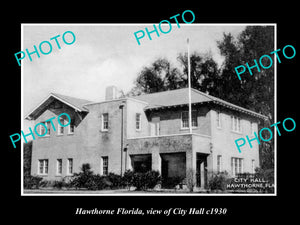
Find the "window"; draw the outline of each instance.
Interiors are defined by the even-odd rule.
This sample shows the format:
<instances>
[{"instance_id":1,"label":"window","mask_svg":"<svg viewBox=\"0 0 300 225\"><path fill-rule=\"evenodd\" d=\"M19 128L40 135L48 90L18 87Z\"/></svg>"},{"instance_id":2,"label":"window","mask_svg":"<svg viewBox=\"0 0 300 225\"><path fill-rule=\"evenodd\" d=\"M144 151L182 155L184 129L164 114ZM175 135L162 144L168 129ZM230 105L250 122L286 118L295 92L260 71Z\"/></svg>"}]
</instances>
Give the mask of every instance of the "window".
<instances>
[{"instance_id":1,"label":"window","mask_svg":"<svg viewBox=\"0 0 300 225\"><path fill-rule=\"evenodd\" d=\"M217 157L217 172L221 172L222 170L222 157L223 156L219 155Z\"/></svg>"},{"instance_id":2,"label":"window","mask_svg":"<svg viewBox=\"0 0 300 225\"><path fill-rule=\"evenodd\" d=\"M252 171L253 175L255 172L255 160L253 158L251 162Z\"/></svg>"},{"instance_id":3,"label":"window","mask_svg":"<svg viewBox=\"0 0 300 225\"><path fill-rule=\"evenodd\" d=\"M39 134L42 136L49 136L50 134L50 122L47 122L47 124L44 120L43 122L39 122L45 124L45 125L46 126L43 125L39 125ZM45 126L48 127L47 128L47 130L46 132Z\"/></svg>"},{"instance_id":4,"label":"window","mask_svg":"<svg viewBox=\"0 0 300 225\"><path fill-rule=\"evenodd\" d=\"M136 130L140 131L141 129L141 114L140 113L136 113Z\"/></svg>"},{"instance_id":5,"label":"window","mask_svg":"<svg viewBox=\"0 0 300 225\"><path fill-rule=\"evenodd\" d=\"M218 110L217 115L217 127L220 128L221 128L222 124L221 119L221 114Z\"/></svg>"},{"instance_id":6,"label":"window","mask_svg":"<svg viewBox=\"0 0 300 225\"><path fill-rule=\"evenodd\" d=\"M41 175L47 175L48 173L48 159L41 159L43 160L39 160L38 163L38 174Z\"/></svg>"},{"instance_id":7,"label":"window","mask_svg":"<svg viewBox=\"0 0 300 225\"><path fill-rule=\"evenodd\" d=\"M231 167L232 175L235 176L240 173L243 173L243 160L242 158L238 158L232 157L231 160Z\"/></svg>"},{"instance_id":8,"label":"window","mask_svg":"<svg viewBox=\"0 0 300 225\"><path fill-rule=\"evenodd\" d=\"M50 129L51 123L52 122L48 121L44 124L46 124L47 130L47 135L50 135Z\"/></svg>"},{"instance_id":9,"label":"window","mask_svg":"<svg viewBox=\"0 0 300 225\"><path fill-rule=\"evenodd\" d=\"M57 159L57 175L62 175L62 159Z\"/></svg>"},{"instance_id":10,"label":"window","mask_svg":"<svg viewBox=\"0 0 300 225\"><path fill-rule=\"evenodd\" d=\"M241 120L240 118L235 116L231 116L231 129L232 131L241 132Z\"/></svg>"},{"instance_id":11,"label":"window","mask_svg":"<svg viewBox=\"0 0 300 225\"><path fill-rule=\"evenodd\" d=\"M181 128L189 128L189 112L187 111L185 111L181 113L181 120L182 118L181 124ZM192 127L196 127L198 126L197 119L197 112L198 111L194 110L192 112Z\"/></svg>"},{"instance_id":12,"label":"window","mask_svg":"<svg viewBox=\"0 0 300 225\"><path fill-rule=\"evenodd\" d=\"M64 133L64 127L59 124L65 125L64 124L64 120L61 116L60 118L60 123L58 123L58 135L63 135Z\"/></svg>"},{"instance_id":13,"label":"window","mask_svg":"<svg viewBox=\"0 0 300 225\"><path fill-rule=\"evenodd\" d=\"M67 161L67 173L68 175L72 175L73 173L73 159L72 158L68 158Z\"/></svg>"},{"instance_id":14,"label":"window","mask_svg":"<svg viewBox=\"0 0 300 225\"><path fill-rule=\"evenodd\" d=\"M102 175L108 175L108 157L102 157Z\"/></svg>"},{"instance_id":15,"label":"window","mask_svg":"<svg viewBox=\"0 0 300 225\"><path fill-rule=\"evenodd\" d=\"M102 113L102 131L107 131L108 129L108 123L109 117L108 113L104 113L103 115Z\"/></svg>"},{"instance_id":16,"label":"window","mask_svg":"<svg viewBox=\"0 0 300 225\"><path fill-rule=\"evenodd\" d=\"M71 119L71 121L72 121L68 127L68 134L74 134L75 124L74 126L73 120L75 119Z\"/></svg>"}]
</instances>

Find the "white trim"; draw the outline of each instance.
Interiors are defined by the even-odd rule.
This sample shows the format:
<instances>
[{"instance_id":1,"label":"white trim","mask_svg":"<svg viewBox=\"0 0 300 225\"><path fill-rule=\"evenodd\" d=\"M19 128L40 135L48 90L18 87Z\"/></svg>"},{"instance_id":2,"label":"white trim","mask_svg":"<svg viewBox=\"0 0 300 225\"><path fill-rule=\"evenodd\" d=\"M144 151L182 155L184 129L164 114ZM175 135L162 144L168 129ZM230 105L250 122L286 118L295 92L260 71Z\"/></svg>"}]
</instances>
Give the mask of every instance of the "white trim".
<instances>
[{"instance_id":1,"label":"white trim","mask_svg":"<svg viewBox=\"0 0 300 225\"><path fill-rule=\"evenodd\" d=\"M38 166L37 170L38 168L37 173L39 175L48 175L49 169L49 160L47 159L38 159ZM41 174L40 172L40 168L42 162L42 170L43 170ZM47 173L45 172L46 166L46 160L47 162Z\"/></svg>"},{"instance_id":2,"label":"white trim","mask_svg":"<svg viewBox=\"0 0 300 225\"><path fill-rule=\"evenodd\" d=\"M75 129L75 125L72 125L73 126L73 130L74 130L72 133L71 130L71 124L68 125L68 130L67 134L69 135L73 135L74 133Z\"/></svg>"},{"instance_id":3,"label":"white trim","mask_svg":"<svg viewBox=\"0 0 300 225\"><path fill-rule=\"evenodd\" d=\"M41 101L38 105L25 116L25 120L26 119L29 117L30 119L29 115L31 114L44 103L47 99L51 97L51 92L46 98Z\"/></svg>"},{"instance_id":4,"label":"white trim","mask_svg":"<svg viewBox=\"0 0 300 225\"><path fill-rule=\"evenodd\" d=\"M41 138L44 137L49 136L48 131L46 135L45 135L44 134L45 133L47 129L47 125L46 125L45 121L42 121L38 123L34 126L36 126L38 124L45 124L46 128L45 132L43 133L42 132L42 126L44 129L44 126L43 125L39 125L38 132L39 130L39 135L44 135L44 136L41 136Z\"/></svg>"},{"instance_id":5,"label":"white trim","mask_svg":"<svg viewBox=\"0 0 300 225\"><path fill-rule=\"evenodd\" d=\"M107 115L107 122L108 124L109 122L109 113L102 113L101 116L101 131L104 132L108 131L109 128L109 124L106 126L108 127L104 129L104 114Z\"/></svg>"},{"instance_id":6,"label":"white trim","mask_svg":"<svg viewBox=\"0 0 300 225\"><path fill-rule=\"evenodd\" d=\"M142 117L141 113L136 113L135 116L135 127L136 131L141 131L142 127L141 129L142 123ZM137 122L139 122L139 127L137 130L136 124L137 126ZM137 121L137 115L139 115L139 121Z\"/></svg>"},{"instance_id":7,"label":"white trim","mask_svg":"<svg viewBox=\"0 0 300 225\"><path fill-rule=\"evenodd\" d=\"M109 157L107 156L102 156L101 159L101 169L100 170L101 174L99 175L107 176L109 172ZM107 174L104 174L104 158L107 159Z\"/></svg>"},{"instance_id":8,"label":"white trim","mask_svg":"<svg viewBox=\"0 0 300 225\"><path fill-rule=\"evenodd\" d=\"M50 121L46 121L44 122L47 130L47 132L45 136L50 136L51 132L51 122ZM49 129L49 133L48 131ZM48 128L48 126L49 126L49 127Z\"/></svg>"},{"instance_id":9,"label":"white trim","mask_svg":"<svg viewBox=\"0 0 300 225\"><path fill-rule=\"evenodd\" d=\"M56 176L62 176L62 173L63 163L61 158L58 158L56 161ZM59 173L59 161L60 159L61 167L61 173Z\"/></svg>"},{"instance_id":10,"label":"white trim","mask_svg":"<svg viewBox=\"0 0 300 225\"><path fill-rule=\"evenodd\" d=\"M81 113L83 110L78 108L78 107L75 106L70 103L68 103L68 102L64 100L52 93L51 94L51 95L61 101L67 105L68 105L76 110L80 111Z\"/></svg>"},{"instance_id":11,"label":"white trim","mask_svg":"<svg viewBox=\"0 0 300 225\"><path fill-rule=\"evenodd\" d=\"M63 136L65 132L65 131L64 127L60 125L60 124L57 120L57 126L58 124L57 129L58 127L57 131L57 135L59 136ZM60 119L61 120L63 120L63 126L64 124L64 120L61 116ZM63 133L61 133L60 129L61 131L61 127L63 127Z\"/></svg>"},{"instance_id":12,"label":"white trim","mask_svg":"<svg viewBox=\"0 0 300 225\"><path fill-rule=\"evenodd\" d=\"M105 100L101 101L93 102L83 104L83 106L86 106L95 104L99 104L112 102L119 101L125 101L130 100L145 104L145 105L149 105L149 103L145 101L140 100L130 97L124 97L126 98L121 98L109 100Z\"/></svg>"},{"instance_id":13,"label":"white trim","mask_svg":"<svg viewBox=\"0 0 300 225\"><path fill-rule=\"evenodd\" d=\"M198 128L198 115L197 113L199 112L196 110L192 110L191 116L192 118L191 123L189 121L189 125L190 124L192 124L193 118L193 112L196 112L197 115L196 115L197 126L192 126L192 129L194 129ZM188 129L186 130L190 130L190 128L188 127L183 127L182 116L183 113L186 112L189 114L189 111L181 111L181 125L180 129L183 130ZM188 117L189 120L189 116Z\"/></svg>"},{"instance_id":14,"label":"white trim","mask_svg":"<svg viewBox=\"0 0 300 225\"><path fill-rule=\"evenodd\" d=\"M241 125L242 120L241 117L233 115L231 115L231 131L236 133L241 134L242 132L242 123Z\"/></svg>"},{"instance_id":15,"label":"white trim","mask_svg":"<svg viewBox=\"0 0 300 225\"><path fill-rule=\"evenodd\" d=\"M66 171L67 169L66 174L69 175L73 175L74 166L74 162L73 158L67 158L67 166ZM72 162L72 173L69 172L70 163L70 159Z\"/></svg>"}]
</instances>

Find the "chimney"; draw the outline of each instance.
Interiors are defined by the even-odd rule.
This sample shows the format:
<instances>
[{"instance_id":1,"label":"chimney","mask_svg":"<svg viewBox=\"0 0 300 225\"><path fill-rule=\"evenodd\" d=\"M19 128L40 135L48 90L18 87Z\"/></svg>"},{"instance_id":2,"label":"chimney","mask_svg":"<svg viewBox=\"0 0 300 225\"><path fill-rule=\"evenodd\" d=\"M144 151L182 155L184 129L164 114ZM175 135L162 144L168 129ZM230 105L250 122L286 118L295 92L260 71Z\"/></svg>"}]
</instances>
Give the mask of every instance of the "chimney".
<instances>
[{"instance_id":1,"label":"chimney","mask_svg":"<svg viewBox=\"0 0 300 225\"><path fill-rule=\"evenodd\" d=\"M110 86L106 87L106 91L105 98L106 101L111 100L112 100L116 99L120 97L120 92L117 87L112 85L113 86Z\"/></svg>"}]
</instances>

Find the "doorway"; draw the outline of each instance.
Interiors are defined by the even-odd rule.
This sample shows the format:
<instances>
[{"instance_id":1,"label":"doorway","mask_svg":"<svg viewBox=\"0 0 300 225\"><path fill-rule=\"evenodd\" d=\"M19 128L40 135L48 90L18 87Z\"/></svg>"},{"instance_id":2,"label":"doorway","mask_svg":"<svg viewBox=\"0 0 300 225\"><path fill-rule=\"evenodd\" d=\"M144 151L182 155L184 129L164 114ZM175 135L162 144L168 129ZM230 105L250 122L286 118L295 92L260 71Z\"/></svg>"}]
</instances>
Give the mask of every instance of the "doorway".
<instances>
[{"instance_id":1,"label":"doorway","mask_svg":"<svg viewBox=\"0 0 300 225\"><path fill-rule=\"evenodd\" d=\"M196 186L202 188L207 188L207 154L196 153Z\"/></svg>"}]
</instances>

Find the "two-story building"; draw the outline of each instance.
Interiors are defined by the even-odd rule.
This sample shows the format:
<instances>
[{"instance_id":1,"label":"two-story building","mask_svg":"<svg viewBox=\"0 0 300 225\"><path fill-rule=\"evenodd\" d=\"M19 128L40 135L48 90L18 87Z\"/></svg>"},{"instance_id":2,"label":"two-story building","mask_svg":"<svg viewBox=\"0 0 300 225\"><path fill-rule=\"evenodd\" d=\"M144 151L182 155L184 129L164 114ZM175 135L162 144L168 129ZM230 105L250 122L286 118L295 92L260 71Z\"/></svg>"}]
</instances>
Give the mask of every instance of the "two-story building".
<instances>
[{"instance_id":1,"label":"two-story building","mask_svg":"<svg viewBox=\"0 0 300 225\"><path fill-rule=\"evenodd\" d=\"M66 112L71 116L71 124L67 127L62 127L54 120L55 131L50 123L46 123L48 132L46 136L37 138L33 141L31 174L43 176L47 179L58 179L79 172L82 163L89 163L95 173L104 175L110 172L120 174L129 169L136 171L158 170L164 178L177 176L184 177L191 176L199 187L205 187L210 173L226 171L233 176L238 173L248 172L253 173L255 168L259 166L259 148L257 143L253 141L253 148L240 153L235 146L235 140L246 135L251 136L258 128L258 120L267 118L260 114L232 104L194 89L191 90L192 115L192 134L189 128L188 97L188 89L186 88L131 97L117 97L116 87L112 86L107 88L105 101L99 102L94 102L52 93L27 115L26 119L35 120L36 124ZM61 117L61 124L68 122L67 118Z\"/></svg>"}]
</instances>

